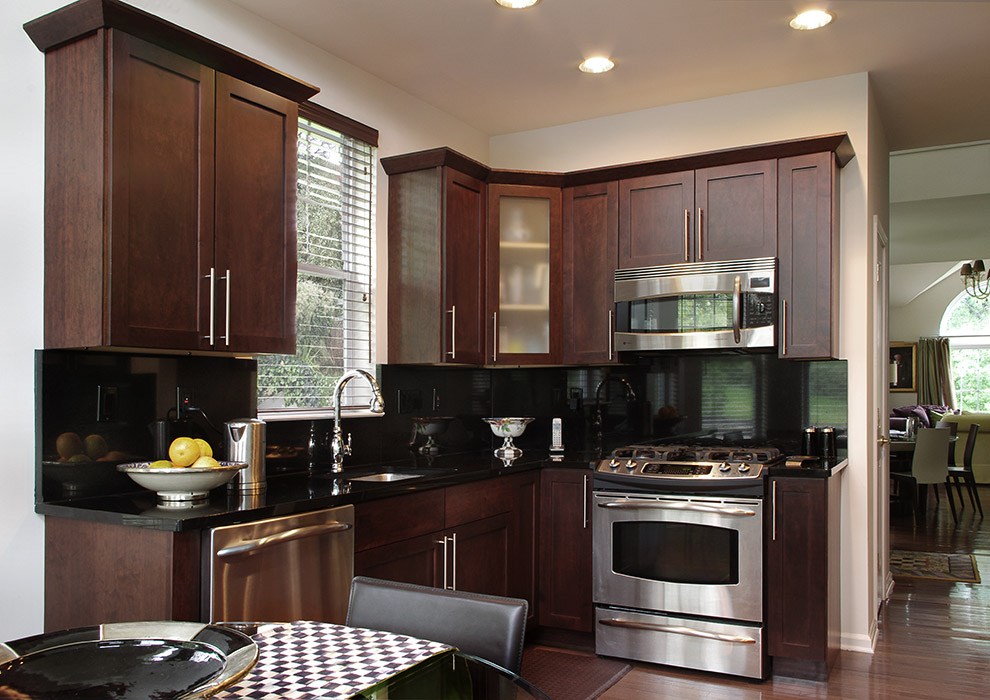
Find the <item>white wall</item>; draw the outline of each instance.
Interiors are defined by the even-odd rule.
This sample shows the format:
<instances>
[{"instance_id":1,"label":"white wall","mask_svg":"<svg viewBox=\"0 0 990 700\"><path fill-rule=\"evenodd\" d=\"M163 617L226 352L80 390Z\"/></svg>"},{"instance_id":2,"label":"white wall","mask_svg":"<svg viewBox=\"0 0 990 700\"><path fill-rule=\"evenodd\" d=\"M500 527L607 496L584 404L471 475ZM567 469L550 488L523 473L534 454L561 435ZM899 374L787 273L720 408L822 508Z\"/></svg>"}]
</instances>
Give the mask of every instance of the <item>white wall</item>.
<instances>
[{"instance_id":1,"label":"white wall","mask_svg":"<svg viewBox=\"0 0 990 700\"><path fill-rule=\"evenodd\" d=\"M875 543L865 533L874 532L875 504L870 500L876 467L867 388L872 380L873 334L869 301L872 297L872 214L877 213L886 221L887 158L881 125L871 123L870 85L866 73L841 77L663 107L533 131L494 137L491 146L491 164L496 167L557 171L578 169L847 131L857 155L841 172L840 251L840 355L848 361L850 466L844 474L842 510L842 643L845 648L870 651L875 641L874 570ZM877 159L881 150L879 173L870 173L870 164ZM881 191L868 198L868 183ZM881 143L874 147L871 138Z\"/></svg>"},{"instance_id":2,"label":"white wall","mask_svg":"<svg viewBox=\"0 0 990 700\"><path fill-rule=\"evenodd\" d=\"M42 345L43 254L44 58L20 27L26 22L67 4L69 0L5 0L0 6L0 82L6 105L0 114L4 166L0 174L3 220L0 234L6 263L0 279L0 296L6 300L0 344L0 397L0 439L4 447L0 463L0 601L0 641L40 632L43 624L43 518L34 514L34 351ZM379 129L381 156L448 145L480 161L488 160L488 136L223 0L131 0L134 5L322 88L313 101ZM377 228L380 257L384 260L386 179L379 168ZM384 314L384 293L377 300L379 311Z\"/></svg>"}]
</instances>

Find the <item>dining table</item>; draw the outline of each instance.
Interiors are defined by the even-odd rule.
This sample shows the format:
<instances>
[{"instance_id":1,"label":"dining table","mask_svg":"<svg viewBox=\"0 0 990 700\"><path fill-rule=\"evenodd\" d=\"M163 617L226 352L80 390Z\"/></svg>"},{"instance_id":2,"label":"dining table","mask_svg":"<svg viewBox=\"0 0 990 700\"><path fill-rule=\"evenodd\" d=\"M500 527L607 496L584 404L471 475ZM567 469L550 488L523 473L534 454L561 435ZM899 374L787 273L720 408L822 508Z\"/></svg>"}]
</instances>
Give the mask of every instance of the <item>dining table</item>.
<instances>
[{"instance_id":1,"label":"dining table","mask_svg":"<svg viewBox=\"0 0 990 700\"><path fill-rule=\"evenodd\" d=\"M289 623L224 623L249 635L258 645L259 661L242 679L212 696L218 700L322 700L350 698L365 700L432 698L439 700L550 700L546 694L517 674L482 658L461 651L450 645L387 632L314 621L296 621Z\"/></svg>"}]
</instances>

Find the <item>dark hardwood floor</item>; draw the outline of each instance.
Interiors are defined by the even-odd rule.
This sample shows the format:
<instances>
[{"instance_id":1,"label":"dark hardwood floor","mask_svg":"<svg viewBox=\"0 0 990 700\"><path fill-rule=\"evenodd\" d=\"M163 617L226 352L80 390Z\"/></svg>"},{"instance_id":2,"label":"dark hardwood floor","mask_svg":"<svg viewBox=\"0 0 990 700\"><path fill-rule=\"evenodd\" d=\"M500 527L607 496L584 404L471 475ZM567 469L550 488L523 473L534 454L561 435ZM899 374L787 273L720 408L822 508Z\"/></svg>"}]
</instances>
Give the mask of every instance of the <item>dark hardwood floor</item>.
<instances>
[{"instance_id":1,"label":"dark hardwood floor","mask_svg":"<svg viewBox=\"0 0 990 700\"><path fill-rule=\"evenodd\" d=\"M893 514L891 521L891 548L911 550L968 553L975 554L983 583L973 584L899 578L883 612L878 646L874 655L843 651L826 683L773 677L762 683L634 663L634 669L600 697L604 700L642 700L648 698L670 698L704 700L737 700L781 698L905 699L928 698L962 699L990 697L990 523L978 516L968 501L956 527L943 498L940 507L931 502L925 517L916 522L911 515ZM982 502L990 507L990 485L980 488Z\"/></svg>"}]
</instances>

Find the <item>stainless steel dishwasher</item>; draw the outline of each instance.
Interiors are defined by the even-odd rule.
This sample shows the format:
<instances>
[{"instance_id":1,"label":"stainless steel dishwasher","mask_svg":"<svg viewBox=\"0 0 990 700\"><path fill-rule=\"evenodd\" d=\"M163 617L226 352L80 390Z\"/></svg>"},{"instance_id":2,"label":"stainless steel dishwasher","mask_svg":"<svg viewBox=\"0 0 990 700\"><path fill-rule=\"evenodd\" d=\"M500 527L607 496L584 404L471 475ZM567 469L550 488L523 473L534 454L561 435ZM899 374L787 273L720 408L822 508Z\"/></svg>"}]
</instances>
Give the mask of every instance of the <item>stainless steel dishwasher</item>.
<instances>
[{"instance_id":1,"label":"stainless steel dishwasher","mask_svg":"<svg viewBox=\"0 0 990 700\"><path fill-rule=\"evenodd\" d=\"M329 509L215 528L209 531L209 546L204 548L204 575L203 616L209 622L238 621L279 621L314 620L341 624L345 621L354 559L354 509L350 504Z\"/></svg>"}]
</instances>

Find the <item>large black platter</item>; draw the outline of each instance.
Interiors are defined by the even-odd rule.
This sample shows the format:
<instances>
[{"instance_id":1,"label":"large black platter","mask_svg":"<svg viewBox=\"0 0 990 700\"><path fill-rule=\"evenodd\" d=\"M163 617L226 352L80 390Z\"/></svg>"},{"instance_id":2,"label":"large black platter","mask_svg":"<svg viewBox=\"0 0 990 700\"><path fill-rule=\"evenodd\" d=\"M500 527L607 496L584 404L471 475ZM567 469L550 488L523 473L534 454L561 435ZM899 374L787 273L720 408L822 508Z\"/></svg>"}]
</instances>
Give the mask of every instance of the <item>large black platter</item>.
<instances>
[{"instance_id":1,"label":"large black platter","mask_svg":"<svg viewBox=\"0 0 990 700\"><path fill-rule=\"evenodd\" d=\"M252 639L235 630L199 623L165 621L155 622L121 623L79 628L25 638L0 645L0 698L61 700L69 698L85 698L93 700L158 700L206 697L242 678L257 661L258 649Z\"/></svg>"}]
</instances>

